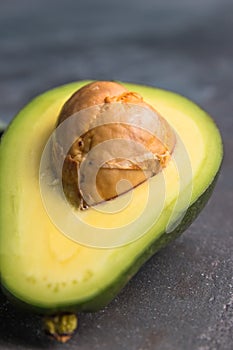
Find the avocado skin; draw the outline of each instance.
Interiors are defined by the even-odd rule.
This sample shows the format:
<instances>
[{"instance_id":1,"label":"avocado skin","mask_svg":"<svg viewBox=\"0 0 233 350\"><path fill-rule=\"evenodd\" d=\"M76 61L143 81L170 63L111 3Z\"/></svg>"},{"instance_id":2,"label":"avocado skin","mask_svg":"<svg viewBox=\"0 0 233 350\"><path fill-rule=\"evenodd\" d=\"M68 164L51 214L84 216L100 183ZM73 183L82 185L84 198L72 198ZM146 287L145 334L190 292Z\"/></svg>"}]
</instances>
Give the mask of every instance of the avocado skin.
<instances>
[{"instance_id":1,"label":"avocado skin","mask_svg":"<svg viewBox=\"0 0 233 350\"><path fill-rule=\"evenodd\" d=\"M0 140L4 132L4 130L0 130Z\"/></svg>"},{"instance_id":2,"label":"avocado skin","mask_svg":"<svg viewBox=\"0 0 233 350\"><path fill-rule=\"evenodd\" d=\"M86 312L92 312L100 310L112 301L121 290L139 270L143 264L147 261L157 252L173 240L180 236L192 223L197 217L207 203L212 193L218 178L220 172L221 166L220 167L212 182L202 195L189 207L180 224L171 232L167 233L165 232L143 251L141 253L130 267L121 274L121 276L110 285L91 298L81 303L74 305L65 304L57 308L52 308L50 309L32 305L21 300L16 297L8 290L4 286L4 281L0 281L3 283L2 288L3 291L11 302L25 311L31 311L43 315L50 315L68 312L76 313L81 311Z\"/></svg>"}]
</instances>

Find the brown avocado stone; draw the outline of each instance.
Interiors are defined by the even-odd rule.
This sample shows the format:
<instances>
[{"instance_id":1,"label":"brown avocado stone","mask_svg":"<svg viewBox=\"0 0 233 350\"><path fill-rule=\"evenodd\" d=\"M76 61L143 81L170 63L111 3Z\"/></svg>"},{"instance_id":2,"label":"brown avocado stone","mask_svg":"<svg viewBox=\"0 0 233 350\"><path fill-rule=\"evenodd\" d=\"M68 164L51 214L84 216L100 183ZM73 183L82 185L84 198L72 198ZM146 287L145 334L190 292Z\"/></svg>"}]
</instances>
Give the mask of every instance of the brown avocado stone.
<instances>
[{"instance_id":1,"label":"brown avocado stone","mask_svg":"<svg viewBox=\"0 0 233 350\"><path fill-rule=\"evenodd\" d=\"M55 168L62 163L58 159L64 152L62 145L64 139L72 145L65 156L62 174L62 180L65 194L67 198L73 205L82 209L87 209L88 207L113 198L142 183L150 177L155 175L167 165L175 145L175 134L168 122L150 105L144 101L142 96L138 93L130 91L120 83L104 81L97 81L86 85L74 93L66 102L60 112L57 125L64 125L55 136L53 146L52 156ZM120 139L131 141L127 145L128 150L126 159L119 157L121 153L122 142L113 142ZM105 143L105 149L99 147L99 152L95 152L95 157L87 162L86 158L90 151L97 146ZM83 121L83 113L77 113L86 109L84 134L80 135L79 123ZM148 119L152 120L157 128L153 133L148 125ZM120 112L124 113L124 118L119 121L119 105L123 105ZM64 121L77 114L72 124ZM87 164L80 175L80 166L85 160ZM94 165L99 164L94 182L92 178L95 174ZM141 112L139 123L133 115ZM122 180L126 180L125 186L116 187ZM109 122L103 121L103 116L109 114ZM105 159L102 158L105 151ZM132 148L130 153L128 148Z\"/></svg>"},{"instance_id":2,"label":"brown avocado stone","mask_svg":"<svg viewBox=\"0 0 233 350\"><path fill-rule=\"evenodd\" d=\"M2 137L0 148L0 264L2 286L11 299L43 314L68 314L77 311L95 311L109 303L149 257L186 229L201 211L209 197L214 186L221 164L223 151L220 133L210 116L190 100L171 92L155 88L124 83L97 82L93 83L83 81L62 86L47 92L35 99L19 112ZM57 156L60 143L59 128L69 122L76 114L73 130L73 141L65 153L65 162L61 172L64 187L75 187L76 195L80 196L79 190L83 182L78 180L80 160L90 150L89 154L107 141L135 142L146 150L140 156L134 155L128 163L124 154L106 161L100 168L96 178L97 190L104 203L95 202L85 211L75 209L56 188L62 185L47 181L40 170L48 141L53 134L53 155L45 159L53 177L57 176ZM93 112L99 111L100 120L104 119L102 114L106 109L106 116L111 109L132 113L137 109L157 121L162 131L155 133L143 117L143 124L115 123L103 125L93 124L81 133L82 143L77 138L77 121L89 108ZM72 332L76 324L70 316L70 330L60 329L59 317L47 320L47 329L60 337ZM133 182L133 189L112 199L116 195L114 185L123 178ZM58 222L51 219L50 210L55 212ZM76 234L62 234L67 227ZM69 128L63 134L65 139L71 132ZM117 150L129 151L126 147L116 147ZM89 183L87 179L84 191L88 191ZM97 152L92 158L96 160L101 152ZM148 175L145 182L141 170ZM150 156L147 163L145 155L148 151ZM100 241L103 236L107 243ZM67 319L60 317L66 323Z\"/></svg>"}]
</instances>

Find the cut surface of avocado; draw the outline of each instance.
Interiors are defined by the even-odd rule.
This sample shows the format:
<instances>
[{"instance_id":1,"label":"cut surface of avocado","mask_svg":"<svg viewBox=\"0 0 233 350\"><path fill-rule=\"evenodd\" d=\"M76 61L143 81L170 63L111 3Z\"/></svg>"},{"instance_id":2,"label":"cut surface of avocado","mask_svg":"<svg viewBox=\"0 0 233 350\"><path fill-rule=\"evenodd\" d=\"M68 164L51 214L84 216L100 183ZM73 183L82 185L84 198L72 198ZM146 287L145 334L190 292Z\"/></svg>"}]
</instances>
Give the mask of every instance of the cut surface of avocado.
<instances>
[{"instance_id":1,"label":"cut surface of avocado","mask_svg":"<svg viewBox=\"0 0 233 350\"><path fill-rule=\"evenodd\" d=\"M196 105L183 97L168 91L136 85L124 84L129 90L138 93L162 115L174 129L181 141L174 151L176 162L171 161L162 172L130 192L102 205L101 210L90 208L87 212L79 213L81 220L91 229L80 233L84 241L89 247L75 242L78 237L66 237L48 215L42 199L39 183L39 172L41 157L47 141L53 131L61 107L73 93L88 82L79 82L60 87L45 93L35 99L22 110L11 123L1 142L0 153L0 261L1 281L4 287L15 299L43 312L53 313L58 310L62 311L73 310L96 310L108 303L148 258L163 245L181 233L194 219L203 206L209 195L220 167L223 152L220 134L212 119ZM129 244L114 249L121 241L117 240L112 248L102 249L98 243L99 235L93 233L98 232L103 233L113 229L124 237L129 234ZM55 207L63 225L63 206L52 190L49 194L51 205ZM185 146L188 165L183 158L180 149ZM186 176L185 169L191 167L191 178ZM177 167L178 163L183 172L181 178ZM94 240L85 242L86 236ZM72 227L72 220L67 220ZM113 243L108 241L108 248ZM117 209L126 206L122 211Z\"/></svg>"}]
</instances>

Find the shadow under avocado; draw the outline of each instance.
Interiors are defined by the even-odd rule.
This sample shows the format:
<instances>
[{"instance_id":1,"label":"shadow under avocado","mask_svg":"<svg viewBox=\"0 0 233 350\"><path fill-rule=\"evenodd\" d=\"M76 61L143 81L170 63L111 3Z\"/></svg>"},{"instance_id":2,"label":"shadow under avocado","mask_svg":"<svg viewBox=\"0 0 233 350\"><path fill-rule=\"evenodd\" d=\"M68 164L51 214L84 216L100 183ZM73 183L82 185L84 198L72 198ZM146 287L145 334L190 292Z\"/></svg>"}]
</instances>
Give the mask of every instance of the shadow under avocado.
<instances>
[{"instance_id":1,"label":"shadow under avocado","mask_svg":"<svg viewBox=\"0 0 233 350\"><path fill-rule=\"evenodd\" d=\"M47 348L51 340L47 336L43 334L41 319L39 316L29 313L23 311L18 309L9 303L7 299L0 288L0 344L5 345L7 349L14 348L17 343L17 348L22 345L22 349L34 347Z\"/></svg>"}]
</instances>

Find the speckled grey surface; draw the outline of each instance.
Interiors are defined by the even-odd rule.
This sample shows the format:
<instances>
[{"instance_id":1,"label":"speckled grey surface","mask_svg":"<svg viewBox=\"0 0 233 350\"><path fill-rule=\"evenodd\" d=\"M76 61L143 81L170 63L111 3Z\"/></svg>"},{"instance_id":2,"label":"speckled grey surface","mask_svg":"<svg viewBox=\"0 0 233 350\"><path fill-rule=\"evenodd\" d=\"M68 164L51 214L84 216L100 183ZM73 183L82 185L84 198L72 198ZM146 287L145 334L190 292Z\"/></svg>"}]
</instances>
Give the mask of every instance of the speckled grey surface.
<instances>
[{"instance_id":1,"label":"speckled grey surface","mask_svg":"<svg viewBox=\"0 0 233 350\"><path fill-rule=\"evenodd\" d=\"M46 338L40 330L40 319L30 314L24 314L10 305L0 293L0 349L73 349L87 350L91 349L164 350L233 350L233 259L232 255L233 241L233 189L232 185L233 117L233 22L232 18L233 4L232 0L197 0L193 1L179 0L110 1L40 0L0 0L0 97L0 121L9 122L15 113L34 96L49 88L75 80L86 79L115 79L158 86L183 94L197 102L211 114L219 126L225 142L225 157L221 174L215 191L208 205L197 220L183 236L152 258L140 271L113 302L102 311L94 314L81 314L79 331L67 345L60 345Z\"/></svg>"}]
</instances>

